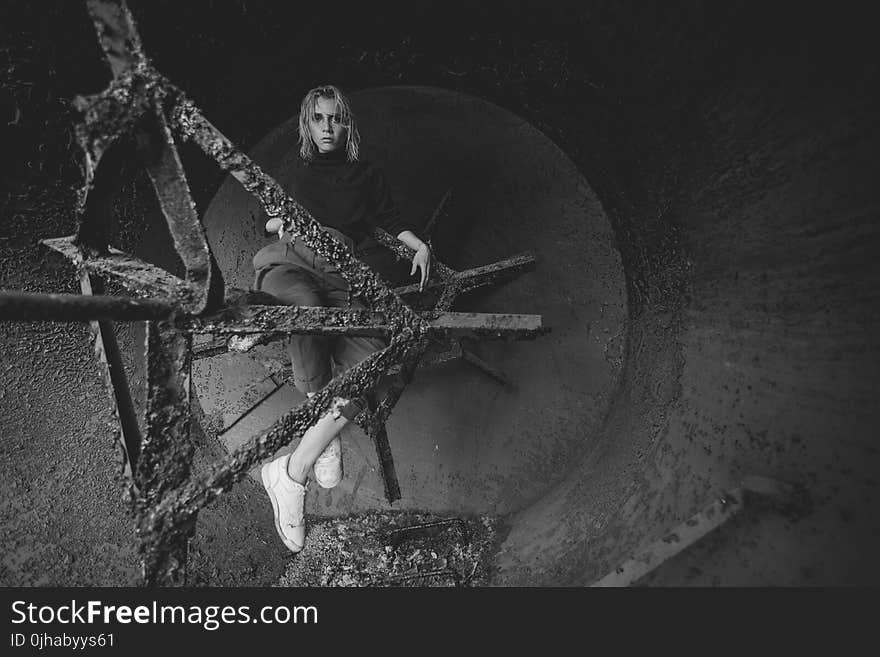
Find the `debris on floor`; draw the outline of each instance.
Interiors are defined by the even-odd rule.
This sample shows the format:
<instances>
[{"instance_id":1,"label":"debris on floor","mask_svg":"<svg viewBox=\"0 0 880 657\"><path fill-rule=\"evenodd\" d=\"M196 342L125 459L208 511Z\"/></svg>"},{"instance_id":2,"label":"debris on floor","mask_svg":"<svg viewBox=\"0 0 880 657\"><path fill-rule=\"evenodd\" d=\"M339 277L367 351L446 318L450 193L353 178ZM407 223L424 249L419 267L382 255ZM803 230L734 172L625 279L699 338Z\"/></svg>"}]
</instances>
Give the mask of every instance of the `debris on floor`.
<instances>
[{"instance_id":1,"label":"debris on floor","mask_svg":"<svg viewBox=\"0 0 880 657\"><path fill-rule=\"evenodd\" d=\"M364 514L318 520L311 519L304 549L294 557L276 586L283 587L470 587L487 585L498 536L500 518L496 516L460 517L445 517L435 514L402 511Z\"/></svg>"}]
</instances>

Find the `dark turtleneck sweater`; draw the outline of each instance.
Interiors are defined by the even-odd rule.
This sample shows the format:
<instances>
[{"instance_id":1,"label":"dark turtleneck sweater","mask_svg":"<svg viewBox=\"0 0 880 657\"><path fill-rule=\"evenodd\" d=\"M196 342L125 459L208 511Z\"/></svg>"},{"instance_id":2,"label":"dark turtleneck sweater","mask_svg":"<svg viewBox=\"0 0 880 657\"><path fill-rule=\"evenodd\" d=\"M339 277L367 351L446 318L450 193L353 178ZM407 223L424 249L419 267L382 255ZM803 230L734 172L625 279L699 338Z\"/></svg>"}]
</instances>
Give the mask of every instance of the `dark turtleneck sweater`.
<instances>
[{"instance_id":1,"label":"dark turtleneck sweater","mask_svg":"<svg viewBox=\"0 0 880 657\"><path fill-rule=\"evenodd\" d=\"M406 228L392 197L387 181L381 169L370 162L347 162L345 148L326 154L318 153L311 162L304 161L297 152L287 159L288 166L278 179L279 184L321 224L338 230L352 239L355 244L360 244L374 227L381 227L395 237Z\"/></svg>"}]
</instances>

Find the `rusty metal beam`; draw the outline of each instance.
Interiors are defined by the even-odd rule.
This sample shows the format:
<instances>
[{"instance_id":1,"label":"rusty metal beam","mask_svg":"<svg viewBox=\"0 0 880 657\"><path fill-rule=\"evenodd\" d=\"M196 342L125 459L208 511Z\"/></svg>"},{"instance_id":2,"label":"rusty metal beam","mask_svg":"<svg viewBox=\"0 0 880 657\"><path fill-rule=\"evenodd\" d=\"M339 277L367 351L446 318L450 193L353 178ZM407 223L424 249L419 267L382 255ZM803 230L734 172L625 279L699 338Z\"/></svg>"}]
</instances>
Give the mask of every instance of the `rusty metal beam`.
<instances>
[{"instance_id":1,"label":"rusty metal beam","mask_svg":"<svg viewBox=\"0 0 880 657\"><path fill-rule=\"evenodd\" d=\"M533 268L535 261L534 256L527 252L507 259L479 267L461 271L456 273L453 279L459 284L459 292L469 291L478 287L496 283ZM395 288L395 292L399 295L408 295L419 291L419 284L412 284ZM448 285L447 281L433 280L425 286L426 290L444 287Z\"/></svg>"},{"instance_id":2,"label":"rusty metal beam","mask_svg":"<svg viewBox=\"0 0 880 657\"><path fill-rule=\"evenodd\" d=\"M145 421L146 428L141 455L136 468L135 478L141 492L138 499L139 515L138 533L141 553L148 585L183 585L185 581L188 542L193 533L196 513L175 517L173 527L164 527L160 521L167 519L153 513L157 505L173 491L189 480L194 448L190 440L190 391L191 337L179 332L168 322L148 322L147 327L147 397Z\"/></svg>"},{"instance_id":3,"label":"rusty metal beam","mask_svg":"<svg viewBox=\"0 0 880 657\"><path fill-rule=\"evenodd\" d=\"M374 228L370 234L375 240L396 254L398 258L405 260L411 260L414 252L408 247L385 231L380 228ZM444 281L454 278L457 272L441 262L432 257L432 272L436 273Z\"/></svg>"},{"instance_id":4,"label":"rusty metal beam","mask_svg":"<svg viewBox=\"0 0 880 657\"><path fill-rule=\"evenodd\" d=\"M368 435L373 442L381 472L385 497L389 504L393 504L401 498L401 492L394 462L388 438L385 422L374 422L367 424L365 428ZM378 402L373 394L369 394L371 412L375 414L378 407Z\"/></svg>"},{"instance_id":5,"label":"rusty metal beam","mask_svg":"<svg viewBox=\"0 0 880 657\"><path fill-rule=\"evenodd\" d=\"M85 268L88 272L112 278L122 284L127 289L138 296L164 298L169 305L176 306L182 310L193 303L193 299L198 297L198 290L183 280L158 267L110 247L107 255L86 257L74 242L75 237L63 237L43 240L42 244L57 251L72 261L76 266Z\"/></svg>"},{"instance_id":6,"label":"rusty metal beam","mask_svg":"<svg viewBox=\"0 0 880 657\"><path fill-rule=\"evenodd\" d=\"M215 264L189 188L184 170L171 133L161 107L156 107L149 131L149 147L142 149L146 168L174 243L175 250L180 257L186 270L186 281L198 293L188 310L195 314L220 307L223 302L223 280L219 268Z\"/></svg>"},{"instance_id":7,"label":"rusty metal beam","mask_svg":"<svg viewBox=\"0 0 880 657\"><path fill-rule=\"evenodd\" d=\"M456 276L456 280L460 287L461 292L466 292L482 286L499 283L523 272L533 270L535 263L535 258L531 253L526 252L507 259L479 267L463 271Z\"/></svg>"},{"instance_id":8,"label":"rusty metal beam","mask_svg":"<svg viewBox=\"0 0 880 657\"><path fill-rule=\"evenodd\" d=\"M108 89L96 95L75 97L72 104L81 117L75 128L77 141L84 155L84 183L78 192L75 211L78 219L76 242L90 253L100 254L106 252L108 228L113 217L113 200L133 162L137 161L133 137L144 117L155 103L156 82L139 71L132 71L112 81Z\"/></svg>"},{"instance_id":9,"label":"rusty metal beam","mask_svg":"<svg viewBox=\"0 0 880 657\"><path fill-rule=\"evenodd\" d=\"M0 292L0 321L51 321L72 322L95 321L125 321L156 320L168 318L175 310L174 306L161 300L153 299L141 299L102 295L52 293L48 294L30 293L16 291Z\"/></svg>"},{"instance_id":10,"label":"rusty metal beam","mask_svg":"<svg viewBox=\"0 0 880 657\"><path fill-rule=\"evenodd\" d=\"M88 12L94 24L100 45L111 68L114 77L118 77L146 62L140 38L131 15L125 3L120 0L87 0L86 4Z\"/></svg>"},{"instance_id":11,"label":"rusty metal beam","mask_svg":"<svg viewBox=\"0 0 880 657\"><path fill-rule=\"evenodd\" d=\"M101 372L111 400L111 410L119 421L120 432L115 438L120 447L124 458L123 473L133 495L137 495L138 491L133 474L140 454L141 444L141 434L122 359L112 322L106 321L92 321L91 326L94 351L97 355ZM87 273L83 272L80 277L80 283L83 295L92 295L94 291L101 291L103 283L98 279L94 279ZM69 295L79 298L90 298L76 295Z\"/></svg>"},{"instance_id":12,"label":"rusty metal beam","mask_svg":"<svg viewBox=\"0 0 880 657\"><path fill-rule=\"evenodd\" d=\"M179 329L192 333L231 334L250 334L254 333L387 336L394 332L386 314L377 311L328 307L290 306L250 306L223 310L219 313L205 317L181 320ZM426 322L429 331L472 331L485 332L487 337L505 337L529 339L545 331L540 315L489 313L470 313L425 311L417 314Z\"/></svg>"}]
</instances>

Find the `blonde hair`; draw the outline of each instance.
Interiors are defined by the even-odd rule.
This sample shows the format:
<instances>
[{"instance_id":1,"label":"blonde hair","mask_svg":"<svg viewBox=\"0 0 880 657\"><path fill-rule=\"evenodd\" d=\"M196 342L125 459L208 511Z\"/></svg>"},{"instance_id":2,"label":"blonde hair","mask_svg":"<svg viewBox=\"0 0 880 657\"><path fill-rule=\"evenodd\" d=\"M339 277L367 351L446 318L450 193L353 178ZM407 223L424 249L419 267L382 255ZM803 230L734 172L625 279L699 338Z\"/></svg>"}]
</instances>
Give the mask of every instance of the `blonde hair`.
<instances>
[{"instance_id":1,"label":"blonde hair","mask_svg":"<svg viewBox=\"0 0 880 657\"><path fill-rule=\"evenodd\" d=\"M350 102L343 92L338 88L332 85L323 85L310 90L303 99L299 116L299 136L301 157L306 161L312 161L317 153L317 147L311 137L308 122L314 111L319 98L335 100L338 114L340 118L340 125L346 129L346 141L345 148L348 161L353 162L358 161L359 153L360 137L355 118Z\"/></svg>"}]
</instances>

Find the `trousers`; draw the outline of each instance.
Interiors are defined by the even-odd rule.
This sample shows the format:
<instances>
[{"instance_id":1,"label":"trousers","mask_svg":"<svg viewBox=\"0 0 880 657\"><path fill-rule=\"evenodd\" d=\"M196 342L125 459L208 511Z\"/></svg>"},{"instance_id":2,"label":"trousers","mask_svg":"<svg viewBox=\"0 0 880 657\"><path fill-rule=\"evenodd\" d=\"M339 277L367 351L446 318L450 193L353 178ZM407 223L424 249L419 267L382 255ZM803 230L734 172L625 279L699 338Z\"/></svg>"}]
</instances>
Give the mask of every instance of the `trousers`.
<instances>
[{"instance_id":1,"label":"trousers","mask_svg":"<svg viewBox=\"0 0 880 657\"><path fill-rule=\"evenodd\" d=\"M270 294L287 305L342 307L349 307L349 286L334 265L312 251L297 237L289 241L281 241L263 248L254 258L256 273L255 288ZM316 392L326 386L334 375L349 369L388 344L382 338L350 336L330 336L291 334L286 345L291 361L295 388L306 394ZM341 412L346 417L351 420L367 405L362 398L351 401ZM325 227L353 250L354 246L352 240L340 232ZM350 308L365 309L364 305L352 298Z\"/></svg>"}]
</instances>

